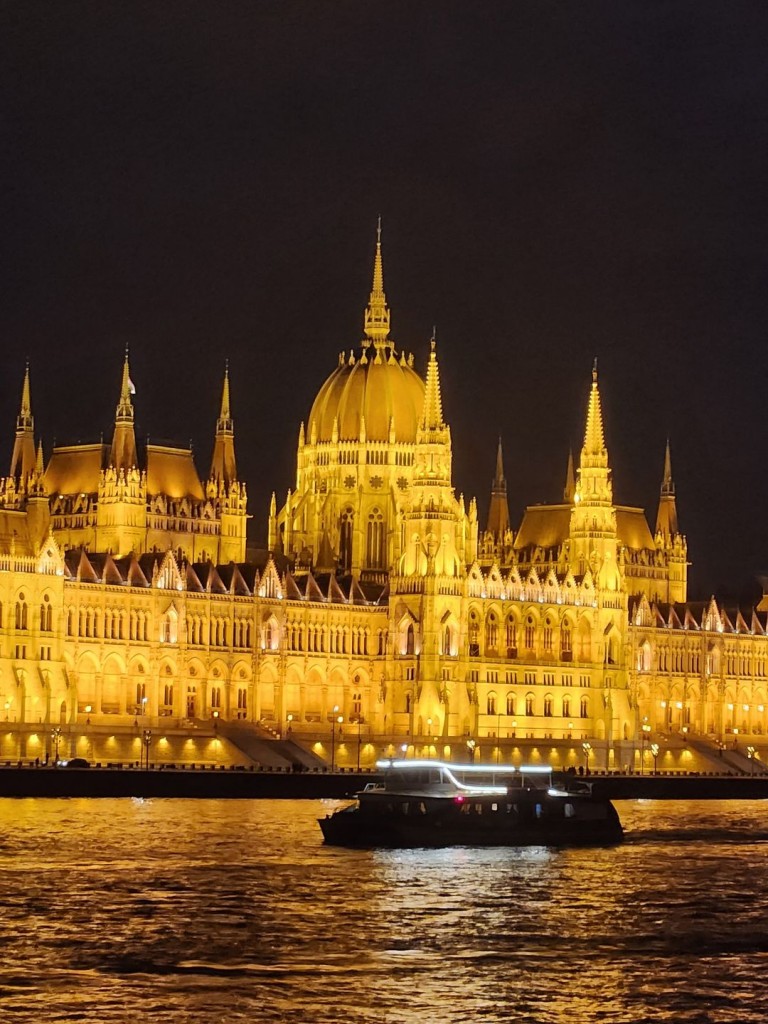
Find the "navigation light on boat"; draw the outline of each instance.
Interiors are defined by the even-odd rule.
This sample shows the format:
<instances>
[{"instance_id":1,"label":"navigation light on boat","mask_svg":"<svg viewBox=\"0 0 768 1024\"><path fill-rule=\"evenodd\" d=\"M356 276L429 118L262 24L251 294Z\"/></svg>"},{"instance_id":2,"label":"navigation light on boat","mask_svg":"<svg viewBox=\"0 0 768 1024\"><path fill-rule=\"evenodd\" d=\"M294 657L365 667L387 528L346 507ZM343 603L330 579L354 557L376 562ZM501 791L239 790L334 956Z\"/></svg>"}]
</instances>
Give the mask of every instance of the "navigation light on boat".
<instances>
[{"instance_id":1,"label":"navigation light on boat","mask_svg":"<svg viewBox=\"0 0 768 1024\"><path fill-rule=\"evenodd\" d=\"M460 804L464 802L465 798L461 795L457 795L454 799L454 803Z\"/></svg>"}]
</instances>

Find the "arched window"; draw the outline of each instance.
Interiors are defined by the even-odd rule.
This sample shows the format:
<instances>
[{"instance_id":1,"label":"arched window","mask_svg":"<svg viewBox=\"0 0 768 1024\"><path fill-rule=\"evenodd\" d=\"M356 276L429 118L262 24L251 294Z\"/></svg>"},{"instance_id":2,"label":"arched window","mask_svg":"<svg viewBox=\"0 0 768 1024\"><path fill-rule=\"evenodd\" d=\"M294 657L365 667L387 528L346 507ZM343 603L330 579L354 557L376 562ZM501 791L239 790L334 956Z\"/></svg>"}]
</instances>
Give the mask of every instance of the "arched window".
<instances>
[{"instance_id":1,"label":"arched window","mask_svg":"<svg viewBox=\"0 0 768 1024\"><path fill-rule=\"evenodd\" d=\"M570 697L564 697L562 703L562 714L564 718L570 718L571 712Z\"/></svg>"},{"instance_id":2,"label":"arched window","mask_svg":"<svg viewBox=\"0 0 768 1024\"><path fill-rule=\"evenodd\" d=\"M487 697L487 715L496 715L497 713L496 706L497 708L496 697L495 693L490 693Z\"/></svg>"},{"instance_id":3,"label":"arched window","mask_svg":"<svg viewBox=\"0 0 768 1024\"><path fill-rule=\"evenodd\" d=\"M41 631L51 631L52 627L52 607L51 607L49 595L45 594L40 609L40 627Z\"/></svg>"},{"instance_id":4,"label":"arched window","mask_svg":"<svg viewBox=\"0 0 768 1024\"><path fill-rule=\"evenodd\" d=\"M28 612L24 593L20 594L15 607L15 626L17 630L26 630L28 627Z\"/></svg>"},{"instance_id":5,"label":"arched window","mask_svg":"<svg viewBox=\"0 0 768 1024\"><path fill-rule=\"evenodd\" d=\"M415 632L413 623L409 623L406 631L405 644L405 655L413 655L415 652Z\"/></svg>"},{"instance_id":6,"label":"arched window","mask_svg":"<svg viewBox=\"0 0 768 1024\"><path fill-rule=\"evenodd\" d=\"M411 694L407 693L405 696L405 709L406 713L410 714L411 710Z\"/></svg>"},{"instance_id":7,"label":"arched window","mask_svg":"<svg viewBox=\"0 0 768 1024\"><path fill-rule=\"evenodd\" d=\"M515 697L514 693L509 692L506 697L506 714L509 716L514 716L516 712L515 709Z\"/></svg>"},{"instance_id":8,"label":"arched window","mask_svg":"<svg viewBox=\"0 0 768 1024\"><path fill-rule=\"evenodd\" d=\"M369 568L376 569L386 568L385 527L383 516L378 508L374 508L369 515L367 527L367 564Z\"/></svg>"},{"instance_id":9,"label":"arched window","mask_svg":"<svg viewBox=\"0 0 768 1024\"><path fill-rule=\"evenodd\" d=\"M168 708L172 707L173 703L173 695L174 689L172 683L166 683L164 686L164 692L163 699L164 707Z\"/></svg>"},{"instance_id":10,"label":"arched window","mask_svg":"<svg viewBox=\"0 0 768 1024\"><path fill-rule=\"evenodd\" d=\"M564 620L561 627L560 638L560 656L561 660L566 661L572 660L572 633L571 626L568 620Z\"/></svg>"},{"instance_id":11,"label":"arched window","mask_svg":"<svg viewBox=\"0 0 768 1024\"><path fill-rule=\"evenodd\" d=\"M580 701L580 718L589 718L589 702L587 697L582 697Z\"/></svg>"},{"instance_id":12,"label":"arched window","mask_svg":"<svg viewBox=\"0 0 768 1024\"><path fill-rule=\"evenodd\" d=\"M526 649L530 651L534 650L535 640L535 626L533 617L529 615L526 620L524 634L524 644Z\"/></svg>"},{"instance_id":13,"label":"arched window","mask_svg":"<svg viewBox=\"0 0 768 1024\"><path fill-rule=\"evenodd\" d=\"M147 699L146 696L146 685L143 681L136 684L136 706L142 709L145 704Z\"/></svg>"},{"instance_id":14,"label":"arched window","mask_svg":"<svg viewBox=\"0 0 768 1024\"><path fill-rule=\"evenodd\" d=\"M498 640L498 622L494 612L490 612L486 618L485 631L485 638L486 654L492 656L497 654Z\"/></svg>"},{"instance_id":15,"label":"arched window","mask_svg":"<svg viewBox=\"0 0 768 1024\"><path fill-rule=\"evenodd\" d=\"M210 705L212 709L221 709L221 686L212 686L210 693Z\"/></svg>"},{"instance_id":16,"label":"arched window","mask_svg":"<svg viewBox=\"0 0 768 1024\"><path fill-rule=\"evenodd\" d=\"M354 522L354 513L352 508L348 507L342 512L340 520L339 549L339 570L342 572L350 572L352 565L353 532Z\"/></svg>"},{"instance_id":17,"label":"arched window","mask_svg":"<svg viewBox=\"0 0 768 1024\"><path fill-rule=\"evenodd\" d=\"M507 619L506 624L506 636L507 658L517 658L517 653L518 642L517 635L517 624L514 616L510 615Z\"/></svg>"},{"instance_id":18,"label":"arched window","mask_svg":"<svg viewBox=\"0 0 768 1024\"><path fill-rule=\"evenodd\" d=\"M636 664L637 670L643 672L649 672L651 668L651 648L649 643L646 641L637 649Z\"/></svg>"},{"instance_id":19,"label":"arched window","mask_svg":"<svg viewBox=\"0 0 768 1024\"><path fill-rule=\"evenodd\" d=\"M443 652L444 656L451 656L453 652L452 647L452 631L450 625L445 625L443 633Z\"/></svg>"},{"instance_id":20,"label":"arched window","mask_svg":"<svg viewBox=\"0 0 768 1024\"><path fill-rule=\"evenodd\" d=\"M480 628L477 614L474 610L470 612L468 624L468 633L469 657L479 657L480 652L479 643L479 632Z\"/></svg>"},{"instance_id":21,"label":"arched window","mask_svg":"<svg viewBox=\"0 0 768 1024\"><path fill-rule=\"evenodd\" d=\"M178 614L172 607L162 616L160 628L160 643L176 643L178 631Z\"/></svg>"},{"instance_id":22,"label":"arched window","mask_svg":"<svg viewBox=\"0 0 768 1024\"><path fill-rule=\"evenodd\" d=\"M543 632L543 648L546 653L551 653L553 649L553 630L551 621L548 617L545 621Z\"/></svg>"},{"instance_id":23,"label":"arched window","mask_svg":"<svg viewBox=\"0 0 768 1024\"><path fill-rule=\"evenodd\" d=\"M543 709L545 717L552 717L553 713L553 699L551 695L547 694L544 698L544 704Z\"/></svg>"},{"instance_id":24,"label":"arched window","mask_svg":"<svg viewBox=\"0 0 768 1024\"><path fill-rule=\"evenodd\" d=\"M526 716L534 716L534 696L532 693L528 693L525 698L525 712Z\"/></svg>"}]
</instances>

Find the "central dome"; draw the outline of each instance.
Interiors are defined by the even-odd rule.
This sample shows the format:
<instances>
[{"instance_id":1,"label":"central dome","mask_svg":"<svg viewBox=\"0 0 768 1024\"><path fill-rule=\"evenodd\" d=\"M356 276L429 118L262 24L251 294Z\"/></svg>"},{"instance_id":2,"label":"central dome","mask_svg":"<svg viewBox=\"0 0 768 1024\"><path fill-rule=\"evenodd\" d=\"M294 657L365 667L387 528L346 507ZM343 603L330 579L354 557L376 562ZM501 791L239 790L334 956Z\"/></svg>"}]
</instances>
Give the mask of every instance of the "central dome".
<instances>
[{"instance_id":1,"label":"central dome","mask_svg":"<svg viewBox=\"0 0 768 1024\"><path fill-rule=\"evenodd\" d=\"M383 286L383 271L381 249L381 224L379 220L371 295L364 316L364 339L358 360L351 352L348 360L341 354L337 368L325 382L313 404L309 420L309 437L321 443L334 440L334 426L339 441L359 441L364 418L366 440L388 443L392 427L395 442L415 443L424 404L425 383L412 367L414 357L396 353L394 343L389 339L390 317Z\"/></svg>"},{"instance_id":2,"label":"central dome","mask_svg":"<svg viewBox=\"0 0 768 1024\"><path fill-rule=\"evenodd\" d=\"M317 442L332 441L336 421L339 441L355 441L359 439L363 416L365 421L365 435L368 440L385 442L389 440L391 423L396 442L415 443L424 403L425 383L402 354L398 359L390 342L385 346L371 346L364 348L360 358L343 360L322 386L312 407L308 424L310 438L315 433Z\"/></svg>"}]
</instances>

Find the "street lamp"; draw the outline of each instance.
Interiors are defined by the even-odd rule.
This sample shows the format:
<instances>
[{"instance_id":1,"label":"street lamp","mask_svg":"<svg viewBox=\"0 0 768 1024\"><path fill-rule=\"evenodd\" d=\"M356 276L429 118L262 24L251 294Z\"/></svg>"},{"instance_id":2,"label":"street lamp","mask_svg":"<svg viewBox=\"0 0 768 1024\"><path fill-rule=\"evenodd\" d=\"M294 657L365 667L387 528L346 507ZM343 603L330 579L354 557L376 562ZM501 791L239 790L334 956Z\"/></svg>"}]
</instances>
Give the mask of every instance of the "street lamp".
<instances>
[{"instance_id":1,"label":"street lamp","mask_svg":"<svg viewBox=\"0 0 768 1024\"><path fill-rule=\"evenodd\" d=\"M150 752L150 748L152 733L151 729L143 729L143 744L145 749L144 756L146 764L146 769L149 770Z\"/></svg>"},{"instance_id":2,"label":"street lamp","mask_svg":"<svg viewBox=\"0 0 768 1024\"><path fill-rule=\"evenodd\" d=\"M290 735L292 732L292 727L293 715L288 713L287 718L287 735Z\"/></svg>"},{"instance_id":3,"label":"street lamp","mask_svg":"<svg viewBox=\"0 0 768 1024\"><path fill-rule=\"evenodd\" d=\"M470 764L474 763L475 750L476 746L476 741L473 739L468 739L467 744L470 760Z\"/></svg>"},{"instance_id":4,"label":"street lamp","mask_svg":"<svg viewBox=\"0 0 768 1024\"><path fill-rule=\"evenodd\" d=\"M357 746L357 771L360 772L361 754L361 730L364 719L362 715L358 715L357 718L358 729Z\"/></svg>"},{"instance_id":5,"label":"street lamp","mask_svg":"<svg viewBox=\"0 0 768 1024\"><path fill-rule=\"evenodd\" d=\"M590 754L592 750L591 744L587 741L582 743L582 749L584 753L585 757L585 774L589 774L589 760Z\"/></svg>"},{"instance_id":6,"label":"street lamp","mask_svg":"<svg viewBox=\"0 0 768 1024\"><path fill-rule=\"evenodd\" d=\"M53 727L52 734L51 733L54 743L54 764L58 763L59 746L60 738L62 734L62 730L60 726Z\"/></svg>"},{"instance_id":7,"label":"street lamp","mask_svg":"<svg viewBox=\"0 0 768 1024\"><path fill-rule=\"evenodd\" d=\"M656 743L652 743L650 749L653 757L654 763L654 775L658 774L657 765L657 760L659 752L659 745Z\"/></svg>"},{"instance_id":8,"label":"street lamp","mask_svg":"<svg viewBox=\"0 0 768 1024\"><path fill-rule=\"evenodd\" d=\"M644 756L646 745L650 739L651 726L646 722L648 721L644 719L641 736L641 755L640 774L643 774L644 766Z\"/></svg>"},{"instance_id":9,"label":"street lamp","mask_svg":"<svg viewBox=\"0 0 768 1024\"><path fill-rule=\"evenodd\" d=\"M339 709L337 704L334 708L334 715L332 721L332 748L331 769L333 772L335 765L335 733L336 723L340 726L343 722L343 716L335 714Z\"/></svg>"},{"instance_id":10,"label":"street lamp","mask_svg":"<svg viewBox=\"0 0 768 1024\"><path fill-rule=\"evenodd\" d=\"M755 754L756 752L755 747L751 745L747 747L747 756L750 762L750 776L754 775Z\"/></svg>"}]
</instances>

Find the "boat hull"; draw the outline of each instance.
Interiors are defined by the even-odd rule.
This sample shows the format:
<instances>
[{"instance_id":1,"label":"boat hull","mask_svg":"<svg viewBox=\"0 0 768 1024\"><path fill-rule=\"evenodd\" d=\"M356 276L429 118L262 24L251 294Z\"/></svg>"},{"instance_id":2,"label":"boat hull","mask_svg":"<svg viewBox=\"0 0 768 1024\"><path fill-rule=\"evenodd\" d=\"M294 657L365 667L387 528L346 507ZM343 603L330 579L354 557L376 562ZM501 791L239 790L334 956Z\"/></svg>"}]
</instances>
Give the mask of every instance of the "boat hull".
<instances>
[{"instance_id":1,"label":"boat hull","mask_svg":"<svg viewBox=\"0 0 768 1024\"><path fill-rule=\"evenodd\" d=\"M441 819L428 816L409 818L396 815L375 816L367 814L355 807L318 819L326 844L350 848L441 848L454 846L507 847L539 846L560 847L607 845L618 843L623 839L623 830L614 806L606 802L601 809L605 817L590 818L511 820L469 820L447 816Z\"/></svg>"}]
</instances>

